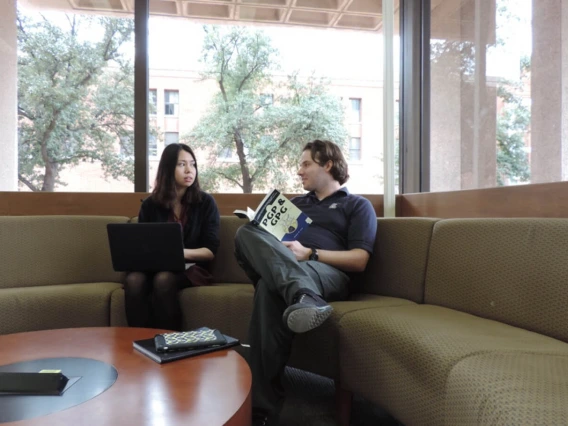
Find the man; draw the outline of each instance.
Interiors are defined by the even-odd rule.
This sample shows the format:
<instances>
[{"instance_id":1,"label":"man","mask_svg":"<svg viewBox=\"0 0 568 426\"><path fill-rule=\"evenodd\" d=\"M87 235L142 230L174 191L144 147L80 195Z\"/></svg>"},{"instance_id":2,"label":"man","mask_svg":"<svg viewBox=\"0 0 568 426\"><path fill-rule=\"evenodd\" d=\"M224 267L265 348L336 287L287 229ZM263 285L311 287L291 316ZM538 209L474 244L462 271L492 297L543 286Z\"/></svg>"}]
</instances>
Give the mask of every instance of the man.
<instances>
[{"instance_id":1,"label":"man","mask_svg":"<svg viewBox=\"0 0 568 426\"><path fill-rule=\"evenodd\" d=\"M250 224L241 227L237 232L235 242L237 260L255 284L254 306L249 331L250 354L249 361L253 377L253 419L255 425L276 425L284 397L281 378L290 354L294 334L306 332L319 326L331 315L332 307L326 302L345 299L348 295L349 272L360 272L364 270L373 249L377 224L376 215L370 201L360 196L350 194L347 189L341 187L349 178L347 163L338 146L331 142L315 140L304 147L298 172L304 189L310 193L291 199L312 221L311 225L301 233L298 241L280 242L267 232Z\"/></svg>"}]
</instances>

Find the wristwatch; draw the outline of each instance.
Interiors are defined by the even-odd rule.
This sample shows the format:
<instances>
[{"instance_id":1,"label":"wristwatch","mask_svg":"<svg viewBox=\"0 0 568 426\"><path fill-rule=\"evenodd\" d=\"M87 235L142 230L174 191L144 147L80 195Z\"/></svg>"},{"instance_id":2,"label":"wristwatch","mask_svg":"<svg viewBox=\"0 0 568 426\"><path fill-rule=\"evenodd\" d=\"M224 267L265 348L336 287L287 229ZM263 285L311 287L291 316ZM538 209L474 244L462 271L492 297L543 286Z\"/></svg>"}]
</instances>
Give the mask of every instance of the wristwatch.
<instances>
[{"instance_id":1,"label":"wristwatch","mask_svg":"<svg viewBox=\"0 0 568 426\"><path fill-rule=\"evenodd\" d=\"M318 261L319 259L319 257L318 252L316 248L311 248L311 254L309 256L309 260L314 261Z\"/></svg>"}]
</instances>

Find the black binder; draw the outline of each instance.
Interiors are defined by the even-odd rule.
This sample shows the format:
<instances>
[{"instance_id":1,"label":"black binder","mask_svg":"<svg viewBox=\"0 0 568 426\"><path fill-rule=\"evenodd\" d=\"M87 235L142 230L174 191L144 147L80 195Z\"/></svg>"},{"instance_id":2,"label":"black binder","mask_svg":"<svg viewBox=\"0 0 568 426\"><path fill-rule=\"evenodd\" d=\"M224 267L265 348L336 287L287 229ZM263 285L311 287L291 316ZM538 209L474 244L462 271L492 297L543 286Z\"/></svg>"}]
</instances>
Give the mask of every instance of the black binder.
<instances>
[{"instance_id":1,"label":"black binder","mask_svg":"<svg viewBox=\"0 0 568 426\"><path fill-rule=\"evenodd\" d=\"M156 362L160 364L166 363L186 358L217 351L227 349L231 347L239 345L239 340L230 336L224 335L226 340L226 344L197 349L181 350L170 352L159 352L156 350L154 338L139 340L133 342L133 348Z\"/></svg>"}]
</instances>

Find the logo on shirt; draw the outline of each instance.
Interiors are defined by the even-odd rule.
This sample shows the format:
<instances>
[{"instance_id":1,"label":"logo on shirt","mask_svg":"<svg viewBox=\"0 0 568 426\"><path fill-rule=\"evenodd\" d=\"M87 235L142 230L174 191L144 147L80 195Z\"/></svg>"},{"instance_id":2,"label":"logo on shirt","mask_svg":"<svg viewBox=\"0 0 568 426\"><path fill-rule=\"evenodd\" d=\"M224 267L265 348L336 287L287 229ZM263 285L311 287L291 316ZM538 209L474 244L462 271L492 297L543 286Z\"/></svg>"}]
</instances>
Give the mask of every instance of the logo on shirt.
<instances>
[{"instance_id":1,"label":"logo on shirt","mask_svg":"<svg viewBox=\"0 0 568 426\"><path fill-rule=\"evenodd\" d=\"M338 205L337 203L332 203L329 207L329 209L336 209Z\"/></svg>"}]
</instances>

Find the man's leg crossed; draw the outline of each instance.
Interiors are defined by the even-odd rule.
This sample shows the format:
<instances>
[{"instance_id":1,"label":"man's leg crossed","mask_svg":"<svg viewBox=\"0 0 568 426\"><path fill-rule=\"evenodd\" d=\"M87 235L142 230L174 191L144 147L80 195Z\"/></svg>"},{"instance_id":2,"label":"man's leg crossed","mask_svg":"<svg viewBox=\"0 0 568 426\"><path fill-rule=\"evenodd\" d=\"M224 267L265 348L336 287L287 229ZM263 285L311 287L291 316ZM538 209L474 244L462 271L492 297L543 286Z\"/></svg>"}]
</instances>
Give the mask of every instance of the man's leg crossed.
<instances>
[{"instance_id":1,"label":"man's leg crossed","mask_svg":"<svg viewBox=\"0 0 568 426\"><path fill-rule=\"evenodd\" d=\"M252 279L255 275L264 279L267 285L272 285L272 289L281 295L288 306L294 303L294 298L299 291L307 289L317 294L322 291L310 275L304 270L291 251L269 233L250 224L238 228L235 240L235 254L239 263Z\"/></svg>"}]
</instances>

